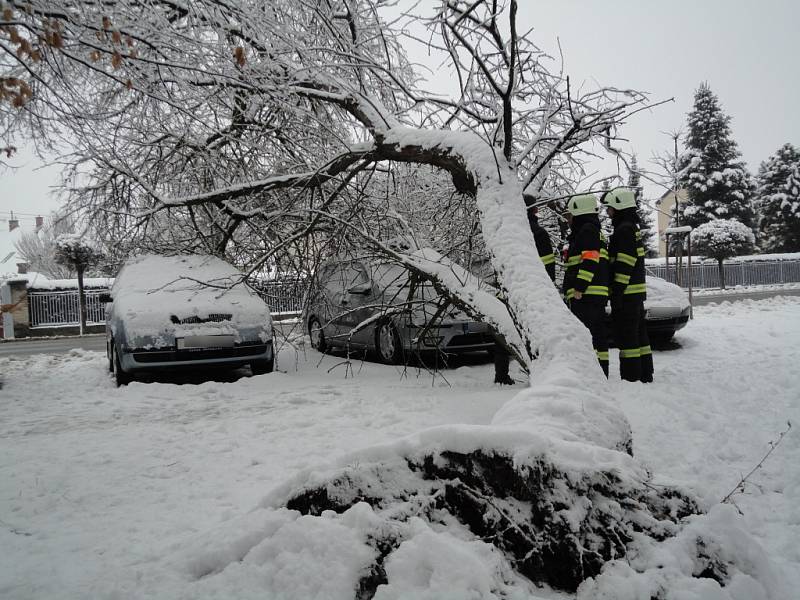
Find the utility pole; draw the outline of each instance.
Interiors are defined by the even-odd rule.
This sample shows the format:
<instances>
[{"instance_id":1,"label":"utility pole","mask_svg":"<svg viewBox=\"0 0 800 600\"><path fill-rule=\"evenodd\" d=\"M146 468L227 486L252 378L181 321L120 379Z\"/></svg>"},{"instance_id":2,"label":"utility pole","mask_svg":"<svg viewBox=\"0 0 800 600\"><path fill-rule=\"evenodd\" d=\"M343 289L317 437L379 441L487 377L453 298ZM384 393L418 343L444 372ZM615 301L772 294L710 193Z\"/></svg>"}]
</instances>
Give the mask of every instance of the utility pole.
<instances>
[{"instance_id":1,"label":"utility pole","mask_svg":"<svg viewBox=\"0 0 800 600\"><path fill-rule=\"evenodd\" d=\"M679 180L678 182L679 164L678 141L681 136L681 131L674 131L671 135L673 143L672 191L675 202L675 227L681 227L681 211L679 193ZM675 283L681 287L682 283L683 239L680 235L675 238L679 241L675 249L676 256L675 273ZM667 265L670 250L668 237L667 246Z\"/></svg>"}]
</instances>

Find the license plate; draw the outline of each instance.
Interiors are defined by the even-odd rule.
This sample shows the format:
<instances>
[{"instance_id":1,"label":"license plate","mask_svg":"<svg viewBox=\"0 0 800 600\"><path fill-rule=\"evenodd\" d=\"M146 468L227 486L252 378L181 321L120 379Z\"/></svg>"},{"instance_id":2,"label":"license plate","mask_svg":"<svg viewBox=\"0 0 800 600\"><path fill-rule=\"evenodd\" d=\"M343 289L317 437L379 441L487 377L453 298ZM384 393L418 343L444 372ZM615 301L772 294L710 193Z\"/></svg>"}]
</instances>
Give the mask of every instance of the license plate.
<instances>
[{"instance_id":1,"label":"license plate","mask_svg":"<svg viewBox=\"0 0 800 600\"><path fill-rule=\"evenodd\" d=\"M234 336L230 335L200 335L196 336L188 336L176 339L176 344L178 349L211 348L232 348L235 344Z\"/></svg>"}]
</instances>

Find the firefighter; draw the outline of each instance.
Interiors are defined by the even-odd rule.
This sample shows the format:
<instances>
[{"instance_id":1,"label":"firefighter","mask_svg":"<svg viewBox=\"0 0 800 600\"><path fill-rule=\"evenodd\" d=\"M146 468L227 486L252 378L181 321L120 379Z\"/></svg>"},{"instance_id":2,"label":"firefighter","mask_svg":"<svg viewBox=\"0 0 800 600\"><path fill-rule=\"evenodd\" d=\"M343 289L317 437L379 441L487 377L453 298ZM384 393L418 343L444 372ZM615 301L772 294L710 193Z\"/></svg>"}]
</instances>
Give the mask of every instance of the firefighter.
<instances>
[{"instance_id":1,"label":"firefighter","mask_svg":"<svg viewBox=\"0 0 800 600\"><path fill-rule=\"evenodd\" d=\"M602 232L598 215L599 210L597 198L592 194L572 196L568 201L566 216L571 229L567 239L568 247L565 258L566 270L563 285L564 298L571 310L590 331L594 349L603 372L608 376L608 339L605 308L608 298L608 255L605 238Z\"/></svg>"},{"instance_id":2,"label":"firefighter","mask_svg":"<svg viewBox=\"0 0 800 600\"><path fill-rule=\"evenodd\" d=\"M644 302L646 298L646 285L644 259L645 253L638 224L635 195L632 189L616 188L605 193L602 198L612 222L614 228L609 247L611 290L612 331L614 339L620 351L620 375L623 380L653 382L653 366L652 353L646 328Z\"/></svg>"}]
</instances>

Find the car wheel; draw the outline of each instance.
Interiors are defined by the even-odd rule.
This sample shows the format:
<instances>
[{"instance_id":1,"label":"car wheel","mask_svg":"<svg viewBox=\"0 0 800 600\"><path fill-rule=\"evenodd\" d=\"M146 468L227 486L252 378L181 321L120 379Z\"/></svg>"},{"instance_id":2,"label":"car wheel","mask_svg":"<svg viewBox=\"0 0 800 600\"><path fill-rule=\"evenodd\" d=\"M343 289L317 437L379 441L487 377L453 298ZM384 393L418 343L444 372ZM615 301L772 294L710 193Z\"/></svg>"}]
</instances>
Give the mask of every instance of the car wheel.
<instances>
[{"instance_id":1,"label":"car wheel","mask_svg":"<svg viewBox=\"0 0 800 600\"><path fill-rule=\"evenodd\" d=\"M274 357L268 360L260 361L254 361L250 363L252 375L260 375L269 373L273 372L274 368Z\"/></svg>"},{"instance_id":2,"label":"car wheel","mask_svg":"<svg viewBox=\"0 0 800 600\"><path fill-rule=\"evenodd\" d=\"M652 344L657 345L663 345L669 343L673 338L676 332L672 331L670 332L663 332L653 333L649 334L649 338Z\"/></svg>"},{"instance_id":3,"label":"car wheel","mask_svg":"<svg viewBox=\"0 0 800 600\"><path fill-rule=\"evenodd\" d=\"M309 320L308 329L312 348L324 354L328 350L328 346L322 325L317 317L311 317Z\"/></svg>"},{"instance_id":4,"label":"car wheel","mask_svg":"<svg viewBox=\"0 0 800 600\"><path fill-rule=\"evenodd\" d=\"M378 357L380 361L386 364L400 364L403 362L404 354L398 331L394 324L390 321L385 321L378 325L375 335L375 345Z\"/></svg>"},{"instance_id":5,"label":"car wheel","mask_svg":"<svg viewBox=\"0 0 800 600\"><path fill-rule=\"evenodd\" d=\"M115 343L114 343L112 339L111 343L112 365L112 369L117 387L128 384L133 379L131 374L127 373L122 369Z\"/></svg>"},{"instance_id":6,"label":"car wheel","mask_svg":"<svg viewBox=\"0 0 800 600\"><path fill-rule=\"evenodd\" d=\"M109 372L113 373L114 371L114 366L113 359L111 351L111 343L107 340L106 346L107 354L108 366Z\"/></svg>"}]
</instances>

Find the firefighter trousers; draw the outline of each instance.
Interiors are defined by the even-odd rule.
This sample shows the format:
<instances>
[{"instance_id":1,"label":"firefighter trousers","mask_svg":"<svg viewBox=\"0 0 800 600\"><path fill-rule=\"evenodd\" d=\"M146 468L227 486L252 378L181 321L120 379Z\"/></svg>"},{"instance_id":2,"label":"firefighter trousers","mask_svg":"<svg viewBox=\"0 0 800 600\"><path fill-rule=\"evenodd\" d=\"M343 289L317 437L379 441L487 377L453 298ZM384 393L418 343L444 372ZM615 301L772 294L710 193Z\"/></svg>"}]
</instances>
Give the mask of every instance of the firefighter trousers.
<instances>
[{"instance_id":1,"label":"firefighter trousers","mask_svg":"<svg viewBox=\"0 0 800 600\"><path fill-rule=\"evenodd\" d=\"M626 297L612 299L612 330L614 339L620 351L620 375L623 380L632 381L652 382L654 369L650 344L646 327L644 303L636 294Z\"/></svg>"},{"instance_id":2,"label":"firefighter trousers","mask_svg":"<svg viewBox=\"0 0 800 600\"><path fill-rule=\"evenodd\" d=\"M608 335L606 323L605 302L607 298L596 296L584 296L580 301L573 298L570 302L570 308L573 313L587 328L591 334L593 347L595 351L600 365L604 373L608 378L609 368L608 343Z\"/></svg>"}]
</instances>

